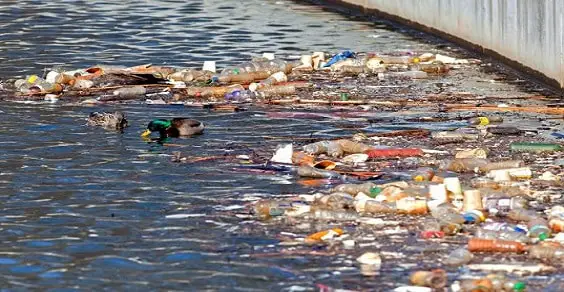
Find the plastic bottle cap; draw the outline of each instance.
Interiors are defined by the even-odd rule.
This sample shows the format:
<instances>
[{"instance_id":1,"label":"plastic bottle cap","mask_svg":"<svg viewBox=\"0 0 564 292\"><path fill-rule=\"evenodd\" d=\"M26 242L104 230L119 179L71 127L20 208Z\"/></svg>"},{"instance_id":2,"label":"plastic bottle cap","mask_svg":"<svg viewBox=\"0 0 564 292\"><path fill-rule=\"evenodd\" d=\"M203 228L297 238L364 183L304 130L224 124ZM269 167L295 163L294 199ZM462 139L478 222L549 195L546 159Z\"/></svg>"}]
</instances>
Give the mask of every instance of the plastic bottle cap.
<instances>
[{"instance_id":1,"label":"plastic bottle cap","mask_svg":"<svg viewBox=\"0 0 564 292\"><path fill-rule=\"evenodd\" d=\"M524 291L525 287L526 289L526 284L523 282L518 282L514 284L513 290L516 291Z\"/></svg>"},{"instance_id":2,"label":"plastic bottle cap","mask_svg":"<svg viewBox=\"0 0 564 292\"><path fill-rule=\"evenodd\" d=\"M377 196L377 195L381 193L382 189L379 187L374 187L370 189L370 193L369 196L373 198Z\"/></svg>"},{"instance_id":3,"label":"plastic bottle cap","mask_svg":"<svg viewBox=\"0 0 564 292\"><path fill-rule=\"evenodd\" d=\"M38 78L38 76L36 75L32 75L27 79L28 83L35 83L35 82Z\"/></svg>"},{"instance_id":4,"label":"plastic bottle cap","mask_svg":"<svg viewBox=\"0 0 564 292\"><path fill-rule=\"evenodd\" d=\"M342 93L341 92L340 97L342 101L347 101L348 99L348 94L346 93Z\"/></svg>"},{"instance_id":5,"label":"plastic bottle cap","mask_svg":"<svg viewBox=\"0 0 564 292\"><path fill-rule=\"evenodd\" d=\"M413 181L419 182L423 182L425 180L423 176L422 175L418 175L413 178L415 180Z\"/></svg>"},{"instance_id":6,"label":"plastic bottle cap","mask_svg":"<svg viewBox=\"0 0 564 292\"><path fill-rule=\"evenodd\" d=\"M488 125L490 122L488 118L486 117L480 117L476 118L479 120L479 125L482 126Z\"/></svg>"},{"instance_id":7,"label":"plastic bottle cap","mask_svg":"<svg viewBox=\"0 0 564 292\"><path fill-rule=\"evenodd\" d=\"M539 238L540 241L543 241L548 238L548 235L545 233L541 233L538 238Z\"/></svg>"}]
</instances>

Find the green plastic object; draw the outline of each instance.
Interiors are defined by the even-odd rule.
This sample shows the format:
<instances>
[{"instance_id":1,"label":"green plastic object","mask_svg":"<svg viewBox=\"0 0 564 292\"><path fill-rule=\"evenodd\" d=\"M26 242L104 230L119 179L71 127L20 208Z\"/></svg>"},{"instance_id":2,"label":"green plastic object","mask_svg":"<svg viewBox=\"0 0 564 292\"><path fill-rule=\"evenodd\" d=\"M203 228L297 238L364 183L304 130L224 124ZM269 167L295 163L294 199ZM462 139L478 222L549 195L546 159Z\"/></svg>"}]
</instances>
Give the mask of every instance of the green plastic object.
<instances>
[{"instance_id":1,"label":"green plastic object","mask_svg":"<svg viewBox=\"0 0 564 292\"><path fill-rule=\"evenodd\" d=\"M348 101L349 97L348 99L348 94L346 93L341 93L340 96L341 100L344 101Z\"/></svg>"},{"instance_id":2,"label":"green plastic object","mask_svg":"<svg viewBox=\"0 0 564 292\"><path fill-rule=\"evenodd\" d=\"M516 291L524 291L526 287L526 284L523 282L516 282L514 285L513 290Z\"/></svg>"},{"instance_id":3,"label":"green plastic object","mask_svg":"<svg viewBox=\"0 0 564 292\"><path fill-rule=\"evenodd\" d=\"M374 187L370 189L370 193L369 196L373 198L374 198L381 193L382 189L379 187Z\"/></svg>"},{"instance_id":4,"label":"green plastic object","mask_svg":"<svg viewBox=\"0 0 564 292\"><path fill-rule=\"evenodd\" d=\"M522 152L551 152L560 151L562 150L562 146L558 144L552 143L540 143L528 142L524 142L522 143L512 143L510 147L511 151Z\"/></svg>"}]
</instances>

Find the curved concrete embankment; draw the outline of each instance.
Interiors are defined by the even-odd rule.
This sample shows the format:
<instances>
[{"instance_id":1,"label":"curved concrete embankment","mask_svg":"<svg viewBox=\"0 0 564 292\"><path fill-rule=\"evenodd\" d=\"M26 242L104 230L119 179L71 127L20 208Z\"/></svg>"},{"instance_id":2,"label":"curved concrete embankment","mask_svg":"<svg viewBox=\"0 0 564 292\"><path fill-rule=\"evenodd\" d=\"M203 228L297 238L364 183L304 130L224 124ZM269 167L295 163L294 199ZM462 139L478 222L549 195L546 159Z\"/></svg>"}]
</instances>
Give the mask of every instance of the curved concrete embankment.
<instances>
[{"instance_id":1,"label":"curved concrete embankment","mask_svg":"<svg viewBox=\"0 0 564 292\"><path fill-rule=\"evenodd\" d=\"M514 66L540 77L549 84L559 88L564 88L564 0L476 0L470 1L448 0L333 0L328 2L346 4L355 6L368 14L376 14L415 26L455 41L482 50L486 53L500 58Z\"/></svg>"}]
</instances>

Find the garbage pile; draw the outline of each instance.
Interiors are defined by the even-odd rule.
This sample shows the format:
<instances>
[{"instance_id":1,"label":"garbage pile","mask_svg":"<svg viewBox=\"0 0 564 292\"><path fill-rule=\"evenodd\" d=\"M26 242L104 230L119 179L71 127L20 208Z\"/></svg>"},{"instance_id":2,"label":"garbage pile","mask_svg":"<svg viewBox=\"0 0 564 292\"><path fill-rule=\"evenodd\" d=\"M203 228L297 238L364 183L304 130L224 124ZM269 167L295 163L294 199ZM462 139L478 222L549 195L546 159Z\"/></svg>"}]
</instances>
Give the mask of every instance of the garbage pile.
<instances>
[{"instance_id":1,"label":"garbage pile","mask_svg":"<svg viewBox=\"0 0 564 292\"><path fill-rule=\"evenodd\" d=\"M431 269L415 271L395 291L431 291L449 286L454 291L525 291L527 287L526 275L549 275L562 272L564 256L564 207L562 198L564 187L564 175L561 143L545 143L517 140L502 146L497 145L499 136L497 127L505 127L502 117L480 116L468 119L467 126L455 131L391 131L369 137L358 135L348 139L324 140L302 145L300 149L295 149L294 143L279 146L270 160L273 164L293 165L298 182L318 190L311 194L304 194L289 198L260 200L253 205L252 212L256 218L275 225L298 225L302 222L322 222L328 228L299 236L292 228L284 227L295 236L282 245L330 246L339 253L358 254L357 265L363 275L373 277L385 272L380 270L389 253L381 251L362 238L370 237L379 246L385 244L387 232L403 234L403 239L394 238L396 253L421 241L434 241L446 244L448 252L438 257ZM417 234L414 242L406 232ZM529 291L537 291L540 287L532 286ZM498 254L504 254L503 260L496 259ZM458 273L454 277L446 271ZM463 132L474 128L474 133Z\"/></svg>"},{"instance_id":2,"label":"garbage pile","mask_svg":"<svg viewBox=\"0 0 564 292\"><path fill-rule=\"evenodd\" d=\"M195 101L224 102L255 102L268 100L275 103L283 102L274 98L304 95L305 99L299 102L304 103L323 100L324 98L311 98L307 89L325 84L316 81L329 80L327 76L373 76L380 79L395 78L426 78L430 75L444 74L449 71L449 64L477 64L476 60L455 59L443 55L426 53L419 56L400 56L371 53L355 53L351 51L346 51L327 58L328 54L321 52L301 56L298 60L289 61L278 59L272 54L266 54L251 61L224 68L221 72L216 72L215 61L206 61L201 70L148 64L131 67L98 65L89 68L66 71L61 69L49 71L43 76L33 75L14 81L14 89L19 99L26 99L55 101L60 100L75 102L103 102L137 100L157 100L165 103ZM347 93L342 93L340 102L344 104L360 104L362 100L351 101Z\"/></svg>"}]
</instances>

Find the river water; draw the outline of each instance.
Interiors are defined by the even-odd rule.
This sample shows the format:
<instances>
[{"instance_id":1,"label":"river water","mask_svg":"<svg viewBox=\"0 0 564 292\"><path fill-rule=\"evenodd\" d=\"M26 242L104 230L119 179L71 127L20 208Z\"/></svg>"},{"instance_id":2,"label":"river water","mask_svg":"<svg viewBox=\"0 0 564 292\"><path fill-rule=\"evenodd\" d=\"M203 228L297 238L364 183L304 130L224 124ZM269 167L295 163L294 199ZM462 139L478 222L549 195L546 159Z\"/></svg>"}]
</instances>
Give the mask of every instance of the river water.
<instances>
[{"instance_id":1,"label":"river water","mask_svg":"<svg viewBox=\"0 0 564 292\"><path fill-rule=\"evenodd\" d=\"M184 156L195 157L222 155L252 154L252 149L272 150L276 145L264 137L269 135L306 136L314 132L320 137L347 133L331 131L331 122L313 122L295 119L269 119L261 109L232 113L221 113L176 106L125 105L92 107L51 104L27 104L4 102L0 104L2 123L0 129L0 287L15 291L34 289L62 291L105 289L110 290L278 290L296 286L314 288L316 283L355 288L376 284L374 279L365 283L347 257L261 257L279 242L277 233L248 218L243 207L256 198L309 191L295 182L290 174L282 173L276 175L242 171L238 161L222 161L186 164L171 163L171 151L181 151ZM350 48L360 51L435 50L444 48L444 44L418 37L386 24L351 20L341 15L286 1L232 0L128 1L111 4L107 1L0 1L0 81L41 72L50 67L80 68L98 64L136 65L146 63L200 67L203 60L215 60L221 66L238 62L264 52L273 52L283 57L318 50L337 51ZM203 121L207 127L205 135L174 141L175 146L164 147L146 144L138 135L151 118L189 116ZM123 134L85 127L85 117L92 111L124 110L131 125ZM399 272L390 281L405 281L406 276Z\"/></svg>"}]
</instances>

